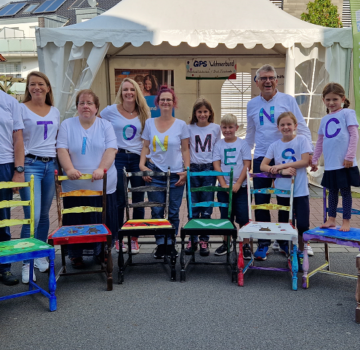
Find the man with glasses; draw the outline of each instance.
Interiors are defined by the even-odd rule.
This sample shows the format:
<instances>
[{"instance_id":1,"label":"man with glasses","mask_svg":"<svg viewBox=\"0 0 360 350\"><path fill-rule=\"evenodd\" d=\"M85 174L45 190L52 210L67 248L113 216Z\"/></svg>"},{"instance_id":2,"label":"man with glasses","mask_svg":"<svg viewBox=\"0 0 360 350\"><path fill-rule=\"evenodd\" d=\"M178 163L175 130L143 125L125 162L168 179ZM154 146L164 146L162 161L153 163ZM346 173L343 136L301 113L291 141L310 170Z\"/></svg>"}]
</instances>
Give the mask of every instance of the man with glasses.
<instances>
[{"instance_id":1,"label":"man with glasses","mask_svg":"<svg viewBox=\"0 0 360 350\"><path fill-rule=\"evenodd\" d=\"M312 145L310 129L308 127L294 97L278 91L277 86L278 82L275 68L270 65L264 65L256 71L256 84L261 91L260 95L252 99L247 103L247 129L246 140L252 150L255 144L253 160L253 173L260 173L260 165L267 151L270 144L282 138L282 134L277 127L277 118L281 113L290 111L296 116L298 123L297 130L297 134L304 135ZM258 240L258 250L254 254L255 259L260 260L265 260L271 240ZM271 187L272 179L264 178L254 178L253 181L255 189ZM256 221L267 222L271 222L270 212L267 210L255 210L255 217ZM255 204L261 204L270 202L271 195L263 194L255 194ZM287 241L280 241L280 251L287 254L289 249ZM269 165L275 165L273 159Z\"/></svg>"}]
</instances>

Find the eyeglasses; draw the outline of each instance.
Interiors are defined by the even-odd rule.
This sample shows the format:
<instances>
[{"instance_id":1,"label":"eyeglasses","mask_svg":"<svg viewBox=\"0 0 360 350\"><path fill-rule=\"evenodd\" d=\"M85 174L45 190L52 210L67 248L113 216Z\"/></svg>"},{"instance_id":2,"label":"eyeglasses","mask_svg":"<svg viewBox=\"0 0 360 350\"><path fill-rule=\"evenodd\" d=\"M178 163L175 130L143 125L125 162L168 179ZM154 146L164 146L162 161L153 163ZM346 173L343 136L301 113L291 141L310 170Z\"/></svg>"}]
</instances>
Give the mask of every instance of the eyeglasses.
<instances>
[{"instance_id":1,"label":"eyeglasses","mask_svg":"<svg viewBox=\"0 0 360 350\"><path fill-rule=\"evenodd\" d=\"M269 76L271 77L260 77L257 79L263 81L261 82L266 82L267 80L272 81L274 81L278 78L274 76Z\"/></svg>"},{"instance_id":2,"label":"eyeglasses","mask_svg":"<svg viewBox=\"0 0 360 350\"><path fill-rule=\"evenodd\" d=\"M93 106L94 104L94 102L81 102L77 105L83 106L88 105L89 106Z\"/></svg>"},{"instance_id":3,"label":"eyeglasses","mask_svg":"<svg viewBox=\"0 0 360 350\"><path fill-rule=\"evenodd\" d=\"M165 99L165 98L158 100L163 103L166 102L172 102L173 100L169 98Z\"/></svg>"}]
</instances>

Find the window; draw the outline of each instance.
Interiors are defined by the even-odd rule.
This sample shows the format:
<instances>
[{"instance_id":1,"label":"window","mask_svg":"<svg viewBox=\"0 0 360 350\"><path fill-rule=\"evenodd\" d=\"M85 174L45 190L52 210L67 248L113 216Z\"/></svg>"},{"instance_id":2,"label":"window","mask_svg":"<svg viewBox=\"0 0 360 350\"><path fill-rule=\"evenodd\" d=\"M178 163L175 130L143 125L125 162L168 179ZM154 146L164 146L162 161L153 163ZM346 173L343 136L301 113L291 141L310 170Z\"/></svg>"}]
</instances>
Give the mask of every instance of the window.
<instances>
[{"instance_id":1,"label":"window","mask_svg":"<svg viewBox=\"0 0 360 350\"><path fill-rule=\"evenodd\" d=\"M36 4L31 4L22 12L25 13L30 13L40 4L38 3L34 3Z\"/></svg>"},{"instance_id":2,"label":"window","mask_svg":"<svg viewBox=\"0 0 360 350\"><path fill-rule=\"evenodd\" d=\"M343 6L342 17L342 21L343 27L350 27L352 26L351 21L351 13L349 0L343 0Z\"/></svg>"},{"instance_id":3,"label":"window","mask_svg":"<svg viewBox=\"0 0 360 350\"><path fill-rule=\"evenodd\" d=\"M11 77L21 78L21 63L19 62L0 62L0 74L2 75L13 76Z\"/></svg>"},{"instance_id":4,"label":"window","mask_svg":"<svg viewBox=\"0 0 360 350\"><path fill-rule=\"evenodd\" d=\"M270 0L270 1L281 9L283 9L283 0Z\"/></svg>"},{"instance_id":5,"label":"window","mask_svg":"<svg viewBox=\"0 0 360 350\"><path fill-rule=\"evenodd\" d=\"M238 121L239 129L237 133L237 136L244 138L246 134L247 120L247 115L246 110L248 101L250 101L251 97L251 74L249 73L241 72L236 74L236 79L226 80L223 85L221 91L221 117L225 114L230 113L236 115Z\"/></svg>"},{"instance_id":6,"label":"window","mask_svg":"<svg viewBox=\"0 0 360 350\"><path fill-rule=\"evenodd\" d=\"M7 16L12 16L19 12L26 4L27 3L14 3L8 5L2 9L0 11L0 17Z\"/></svg>"},{"instance_id":7,"label":"window","mask_svg":"<svg viewBox=\"0 0 360 350\"><path fill-rule=\"evenodd\" d=\"M76 0L70 7L70 9L78 8L87 0Z\"/></svg>"}]
</instances>

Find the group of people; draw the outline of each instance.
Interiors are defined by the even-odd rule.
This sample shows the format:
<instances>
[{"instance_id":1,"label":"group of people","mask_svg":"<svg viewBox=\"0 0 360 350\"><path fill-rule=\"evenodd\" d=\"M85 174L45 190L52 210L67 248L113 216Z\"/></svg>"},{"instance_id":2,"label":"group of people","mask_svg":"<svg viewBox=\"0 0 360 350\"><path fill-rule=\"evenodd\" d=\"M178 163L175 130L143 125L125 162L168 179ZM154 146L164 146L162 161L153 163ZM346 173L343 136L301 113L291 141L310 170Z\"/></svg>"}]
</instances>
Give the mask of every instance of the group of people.
<instances>
[{"instance_id":1,"label":"group of people","mask_svg":"<svg viewBox=\"0 0 360 350\"><path fill-rule=\"evenodd\" d=\"M173 109L177 107L178 101L173 89L161 85L155 99L161 115L157 118L150 118L150 112L140 86L136 81L126 77L122 82L114 105L108 106L99 113L99 100L92 90L80 90L76 97L77 116L60 122L60 113L53 105L53 96L49 79L41 72L31 72L27 79L25 98L22 104L4 93L0 92L0 106L3 116L0 121L0 181L29 181L32 173L35 178L35 237L45 242L49 231L49 211L55 191L54 170L59 168L71 179L63 182L63 192L81 189L101 190L105 169L107 173L107 207L106 224L112 232L115 249L126 252L127 248L118 238L118 231L124 223L125 196L123 182L123 168L130 172L143 171L167 171L169 166L171 171L168 218L178 234L179 224L179 213L186 181L187 170L199 172L213 170L223 172L234 171L232 190L232 217L241 227L248 222L248 211L246 175L247 169L257 173L262 171L296 176L294 194L294 216L299 235L299 249L298 256L301 266L304 247L301 234L309 229L309 193L306 167L311 166L313 171L317 170L318 159L324 152L325 172L322 185L329 189L329 219L322 227L334 227L339 189L343 197L344 209L342 231L350 230L351 204L351 186L359 186L359 172L356 161L356 151L358 139L358 125L354 111L347 108L349 104L342 87L335 83L328 84L323 90L323 101L329 112L321 121L317 144L313 150L310 131L294 98L277 90L277 73L271 65L265 65L256 72L256 83L262 93L249 102L247 108L247 132L245 140L235 136L239 126L235 114L222 115L220 126L214 123L215 114L210 102L200 97L194 104L189 124L172 116ZM68 255L74 268L84 268L83 249L93 249L95 259L100 253L100 244L84 245L68 245ZM64 225L102 222L100 213L65 214ZM208 235L190 238L185 251L188 255L198 249L201 256L209 256ZM64 208L86 205L101 206L101 197L64 197ZM141 178L131 177L132 188L144 185L166 187L166 178L145 176ZM10 272L10 264L2 264L0 268L0 279L6 285L16 285L20 280ZM214 186L216 181L213 177L197 176L191 178L191 187ZM164 235L157 235L154 257L160 259L167 254ZM259 260L266 260L270 241L260 239L254 257ZM193 203L214 200L214 194L210 192L191 192ZM192 218L211 218L212 208L195 207ZM254 189L270 187L272 179L254 178ZM34 266L41 272L47 271L50 265L45 258L35 259ZM269 210L255 210L256 221L270 222ZM30 263L24 260L22 270L22 283L29 283ZM275 180L275 187L284 190L290 189L290 179L280 178ZM165 202L165 193L149 191L149 201ZM255 194L255 204L269 203L271 195ZM164 217L164 207L155 207L151 209L153 219ZM138 236L131 237L131 250L134 255L139 252ZM0 227L0 241L10 240L10 230ZM226 254L227 244L225 236L223 244L216 249L215 256ZM218 176L218 186L229 187L229 176ZM144 208L134 208L133 219L144 219ZM247 240L243 246L244 259L251 259L250 245ZM0 190L0 200L11 200L11 190ZM133 192L132 201L136 203L144 200L143 192ZM277 195L278 204L288 205L290 198L286 195ZM229 202L228 193L219 191L217 196L219 202ZM284 254L289 254L288 242L278 241L279 247ZM0 219L10 218L10 209L0 209ZM279 223L288 221L288 212L279 211ZM29 199L30 193L26 188L19 191L22 200ZM29 225L23 225L21 237L29 237ZM92 174L92 180L76 181L85 173ZM227 218L227 208L220 208L221 218ZM29 209L24 208L25 218L30 218ZM169 236L167 246L175 250ZM253 157L250 153L256 143Z\"/></svg>"}]
</instances>

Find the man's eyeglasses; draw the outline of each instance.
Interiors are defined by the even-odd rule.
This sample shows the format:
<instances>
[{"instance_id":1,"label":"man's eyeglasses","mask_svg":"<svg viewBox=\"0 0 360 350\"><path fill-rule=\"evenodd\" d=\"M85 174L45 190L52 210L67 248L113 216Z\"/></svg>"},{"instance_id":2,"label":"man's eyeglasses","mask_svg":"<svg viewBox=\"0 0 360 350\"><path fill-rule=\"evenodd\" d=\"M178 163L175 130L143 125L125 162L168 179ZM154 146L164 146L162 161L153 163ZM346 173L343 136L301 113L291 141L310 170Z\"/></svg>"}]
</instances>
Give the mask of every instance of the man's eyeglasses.
<instances>
[{"instance_id":1,"label":"man's eyeglasses","mask_svg":"<svg viewBox=\"0 0 360 350\"><path fill-rule=\"evenodd\" d=\"M272 81L274 81L278 78L274 76L269 76L271 77L260 77L257 79L263 82L266 82L267 80Z\"/></svg>"},{"instance_id":2,"label":"man's eyeglasses","mask_svg":"<svg viewBox=\"0 0 360 350\"><path fill-rule=\"evenodd\" d=\"M82 106L88 105L89 106L93 106L94 104L94 102L80 102L79 105Z\"/></svg>"},{"instance_id":3,"label":"man's eyeglasses","mask_svg":"<svg viewBox=\"0 0 360 350\"><path fill-rule=\"evenodd\" d=\"M162 98L164 99L160 99L160 102L164 103L165 102L172 102L173 100L169 98L166 99Z\"/></svg>"}]
</instances>

